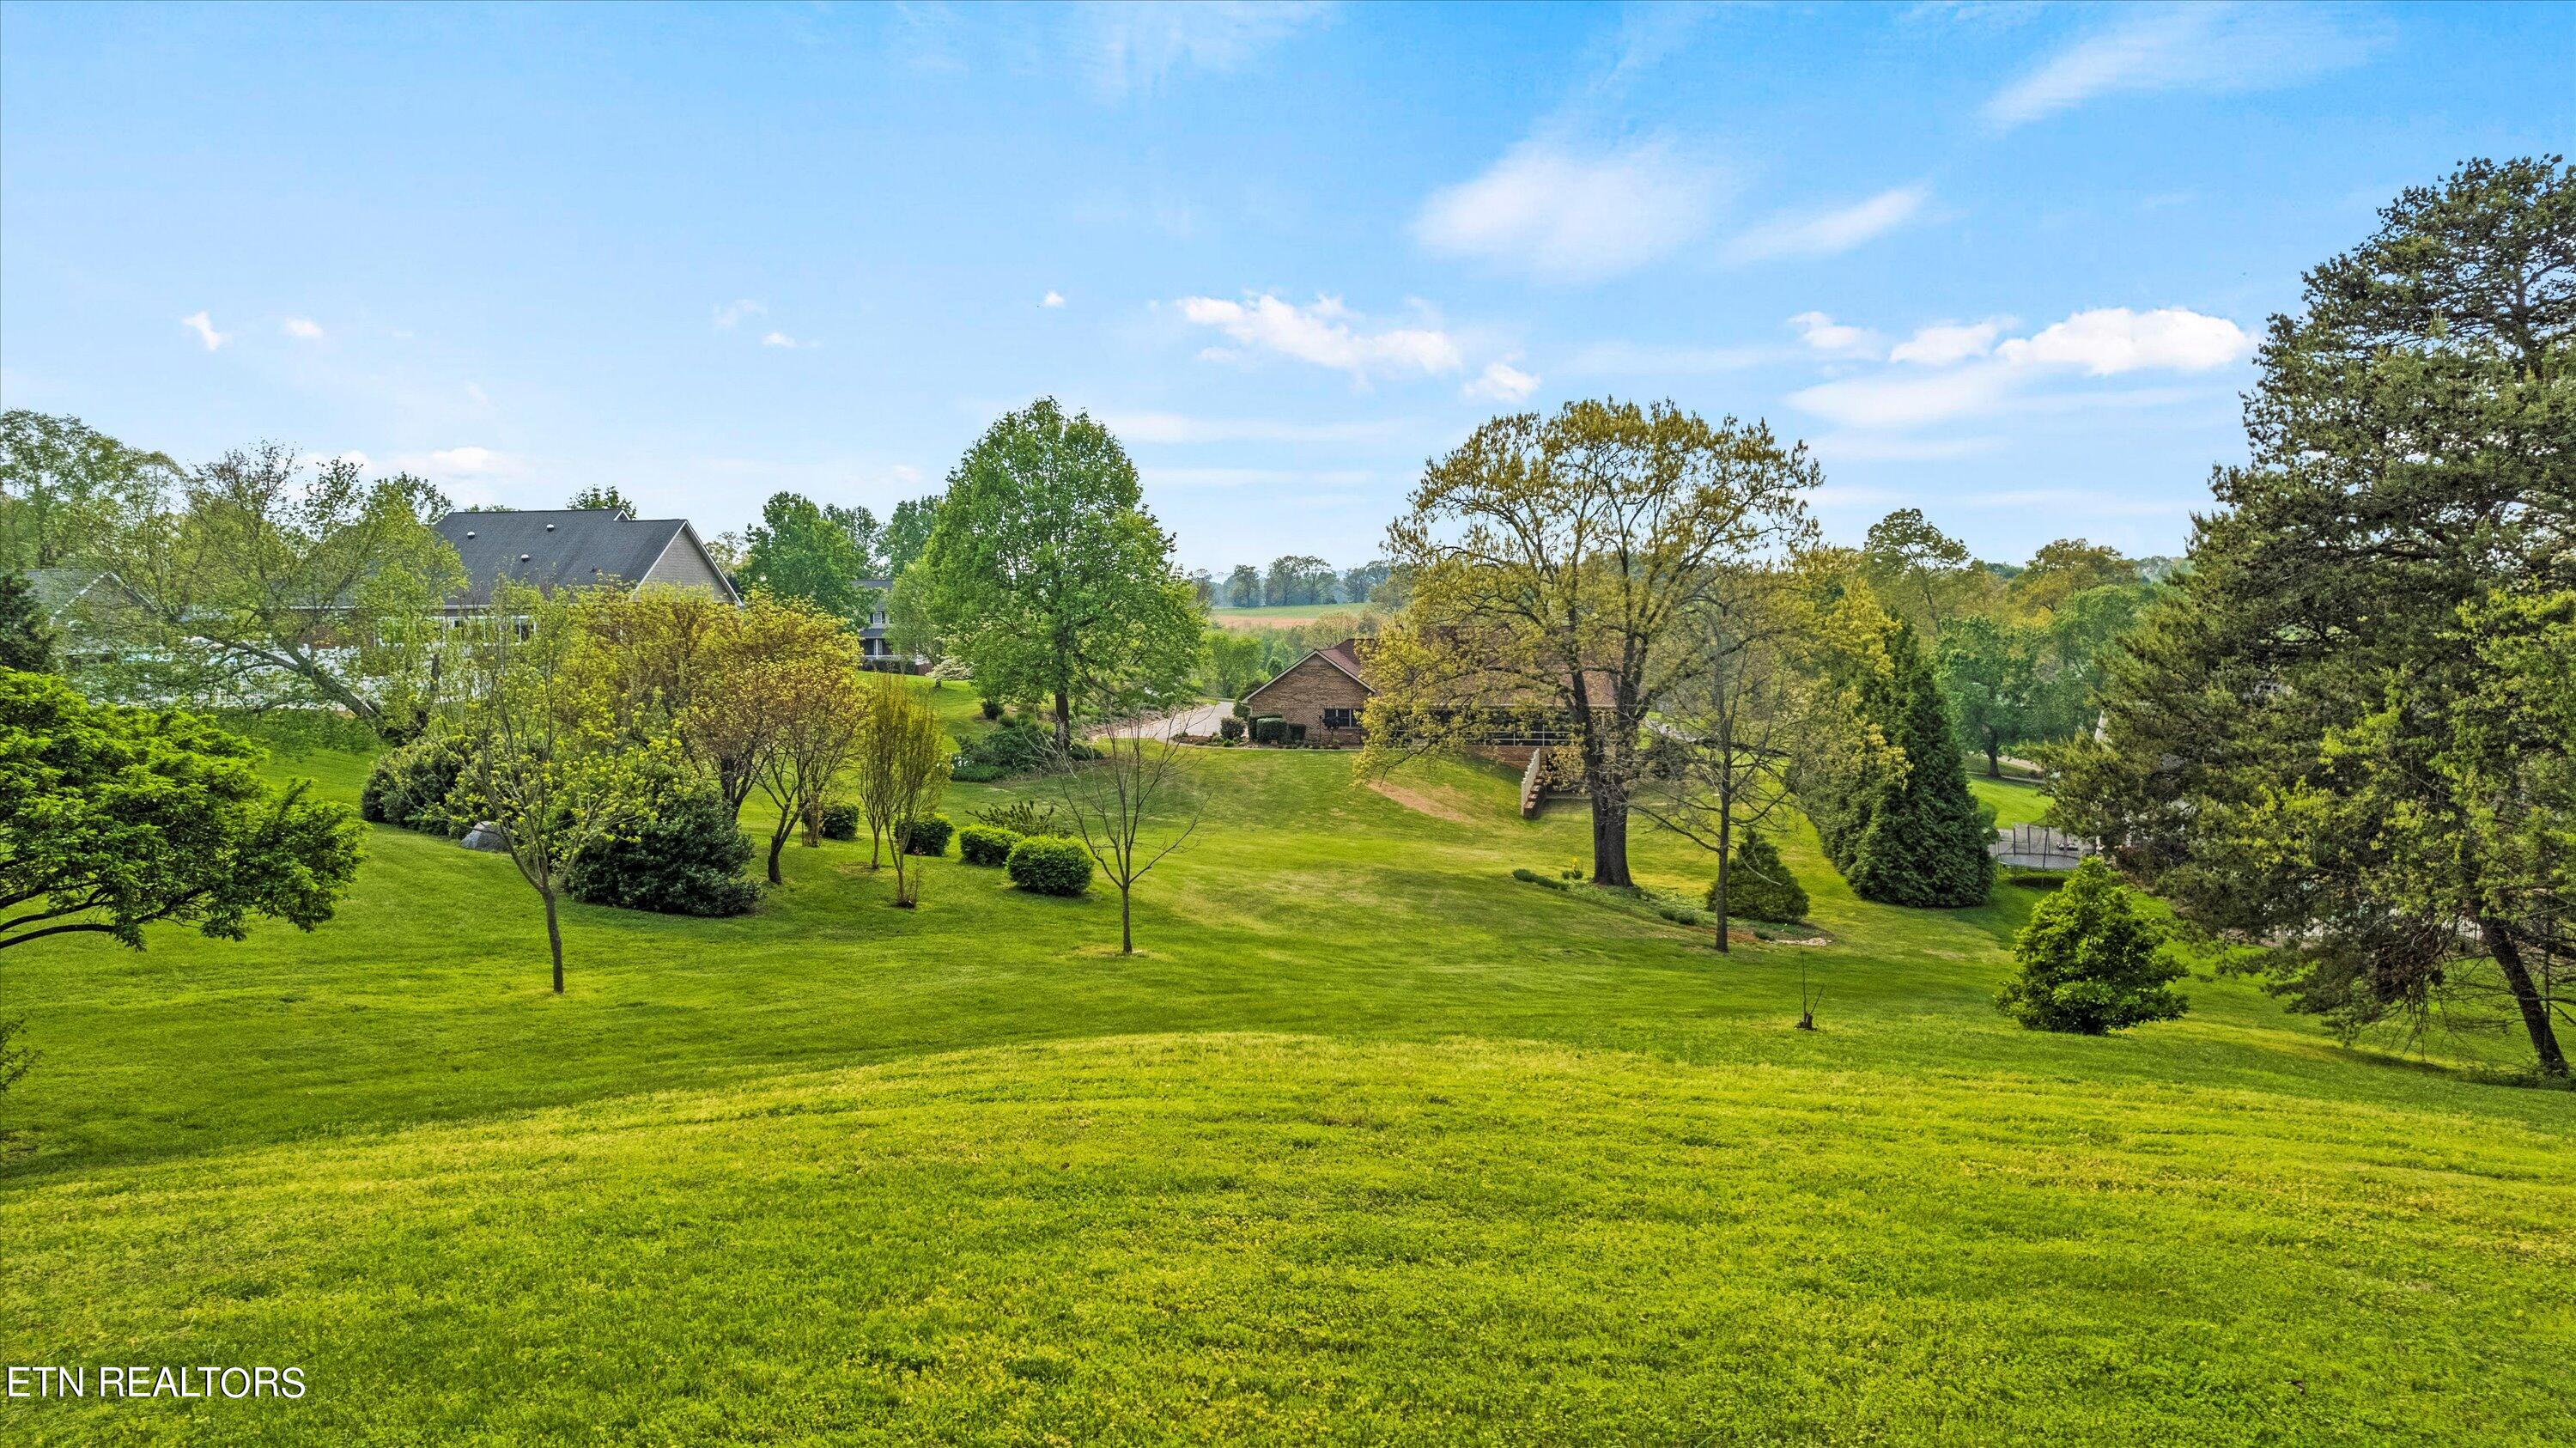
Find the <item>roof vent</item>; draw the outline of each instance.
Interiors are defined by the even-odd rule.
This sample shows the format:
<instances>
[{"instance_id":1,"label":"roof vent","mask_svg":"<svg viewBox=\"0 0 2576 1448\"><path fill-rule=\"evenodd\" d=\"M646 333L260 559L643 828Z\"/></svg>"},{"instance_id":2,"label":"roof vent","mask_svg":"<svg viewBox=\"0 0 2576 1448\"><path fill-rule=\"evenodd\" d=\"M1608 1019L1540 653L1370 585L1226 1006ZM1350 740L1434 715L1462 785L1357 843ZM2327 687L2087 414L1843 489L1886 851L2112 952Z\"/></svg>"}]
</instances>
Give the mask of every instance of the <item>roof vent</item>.
<instances>
[{"instance_id":1,"label":"roof vent","mask_svg":"<svg viewBox=\"0 0 2576 1448\"><path fill-rule=\"evenodd\" d=\"M530 554L522 553L519 557L519 561L524 563L530 561Z\"/></svg>"},{"instance_id":2,"label":"roof vent","mask_svg":"<svg viewBox=\"0 0 2576 1448\"><path fill-rule=\"evenodd\" d=\"M557 525L549 521L545 526L546 531L555 531Z\"/></svg>"},{"instance_id":3,"label":"roof vent","mask_svg":"<svg viewBox=\"0 0 2576 1448\"><path fill-rule=\"evenodd\" d=\"M472 539L477 536L474 530L467 530L464 535L467 539Z\"/></svg>"}]
</instances>

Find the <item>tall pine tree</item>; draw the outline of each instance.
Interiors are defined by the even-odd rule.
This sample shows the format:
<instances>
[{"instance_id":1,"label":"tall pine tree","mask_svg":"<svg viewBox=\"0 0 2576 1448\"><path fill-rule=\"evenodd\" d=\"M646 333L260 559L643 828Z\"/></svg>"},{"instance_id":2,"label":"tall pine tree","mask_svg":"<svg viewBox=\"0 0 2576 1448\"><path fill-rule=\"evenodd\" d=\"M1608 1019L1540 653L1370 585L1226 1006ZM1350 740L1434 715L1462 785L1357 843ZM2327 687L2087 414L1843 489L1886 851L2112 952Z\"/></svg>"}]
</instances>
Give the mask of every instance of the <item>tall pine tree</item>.
<instances>
[{"instance_id":1,"label":"tall pine tree","mask_svg":"<svg viewBox=\"0 0 2576 1448\"><path fill-rule=\"evenodd\" d=\"M1969 791L1948 705L1911 625L1900 620L1885 637L1886 667L1867 676L1860 689L1859 706L1867 721L1901 751L1901 759L1874 759L1861 768L1818 775L1804 801L1834 863L1861 898L1900 906L1957 907L1984 904L1992 882L1991 821Z\"/></svg>"}]
</instances>

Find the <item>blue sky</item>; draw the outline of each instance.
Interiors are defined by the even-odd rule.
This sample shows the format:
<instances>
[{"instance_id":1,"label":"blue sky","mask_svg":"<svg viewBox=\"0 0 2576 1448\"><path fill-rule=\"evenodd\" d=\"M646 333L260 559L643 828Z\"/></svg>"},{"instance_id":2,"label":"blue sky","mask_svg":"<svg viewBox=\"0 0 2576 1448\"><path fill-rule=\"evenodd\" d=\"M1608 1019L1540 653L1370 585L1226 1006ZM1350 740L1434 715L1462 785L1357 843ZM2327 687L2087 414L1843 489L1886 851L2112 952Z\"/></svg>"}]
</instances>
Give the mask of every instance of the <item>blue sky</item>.
<instances>
[{"instance_id":1,"label":"blue sky","mask_svg":"<svg viewBox=\"0 0 2576 1448\"><path fill-rule=\"evenodd\" d=\"M1606 393L1767 420L1823 461L1822 522L1840 540L1908 504L1996 559L2074 534L2144 553L2179 551L2211 465L2242 455L2237 402L2264 317L2295 302L2298 272L2367 234L2376 205L2470 156L2566 150L2576 134L2576 8L1336 7L124 8L0 6L0 395L196 461L265 437L426 474L461 500L548 506L597 481L712 532L742 524L778 488L878 508L929 490L998 411L1050 393L1119 429L1186 564L1216 569L1292 551L1363 560L1425 460L1493 413Z\"/></svg>"}]
</instances>

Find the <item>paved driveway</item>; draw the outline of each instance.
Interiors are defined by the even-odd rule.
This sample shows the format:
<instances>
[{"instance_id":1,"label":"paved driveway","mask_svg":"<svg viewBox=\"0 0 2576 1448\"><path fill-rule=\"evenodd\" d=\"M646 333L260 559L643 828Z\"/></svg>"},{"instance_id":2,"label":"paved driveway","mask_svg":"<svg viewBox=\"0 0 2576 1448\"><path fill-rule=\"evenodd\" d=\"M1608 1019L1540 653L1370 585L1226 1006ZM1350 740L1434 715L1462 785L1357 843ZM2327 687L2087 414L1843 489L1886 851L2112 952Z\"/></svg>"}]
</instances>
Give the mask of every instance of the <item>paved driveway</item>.
<instances>
[{"instance_id":1,"label":"paved driveway","mask_svg":"<svg viewBox=\"0 0 2576 1448\"><path fill-rule=\"evenodd\" d=\"M1159 739L1183 734L1213 736L1219 732L1221 720L1227 716L1231 708L1230 700L1183 709L1157 719L1145 721L1139 730L1145 738Z\"/></svg>"}]
</instances>

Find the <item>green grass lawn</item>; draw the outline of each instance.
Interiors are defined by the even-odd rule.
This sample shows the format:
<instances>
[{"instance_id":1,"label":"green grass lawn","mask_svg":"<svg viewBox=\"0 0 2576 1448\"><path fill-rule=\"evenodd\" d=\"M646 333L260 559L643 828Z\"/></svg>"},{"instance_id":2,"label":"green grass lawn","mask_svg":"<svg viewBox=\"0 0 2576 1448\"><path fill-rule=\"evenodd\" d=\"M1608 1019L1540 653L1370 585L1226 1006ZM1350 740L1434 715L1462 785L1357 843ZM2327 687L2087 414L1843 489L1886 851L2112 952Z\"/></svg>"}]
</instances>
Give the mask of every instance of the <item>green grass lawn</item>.
<instances>
[{"instance_id":1,"label":"green grass lawn","mask_svg":"<svg viewBox=\"0 0 2576 1448\"><path fill-rule=\"evenodd\" d=\"M1138 896L1139 959L1116 958L1116 899L1037 900L953 859L930 865L922 910L896 911L863 843L788 851L789 884L744 920L694 921L571 907L565 998L550 996L539 906L504 859L377 829L354 898L313 934L264 927L239 945L159 932L141 955L82 940L12 951L0 979L45 1058L5 1103L22 1148L0 1179L0 1358L10 1363L302 1365L302 1402L0 1402L0 1437L12 1442L1063 1441L1162 1439L2033 1443L2569 1442L2576 1429L2576 1097L2478 1083L2458 1063L2516 1059L2518 1039L2476 1030L2438 1037L2424 1057L2341 1047L2242 980L2192 980L2189 1017L2101 1041L2022 1032L1990 1007L2009 937L2037 895L2008 887L1983 910L1919 913L1857 903L1802 838L1787 843L1831 944L1711 947L1700 933L1509 878L1578 859L1588 828L1579 808L1519 820L1509 771L1437 764L1398 778L1402 800L1352 784L1348 754L1206 750L1207 826ZM1671 839L1640 837L1639 872L1661 889L1699 889L1707 864ZM353 798L363 762L319 753L278 764ZM1818 1033L1793 1030L1802 974L1824 992ZM950 688L942 712L971 729L972 690ZM958 788L956 814L1003 791Z\"/></svg>"}]
</instances>

